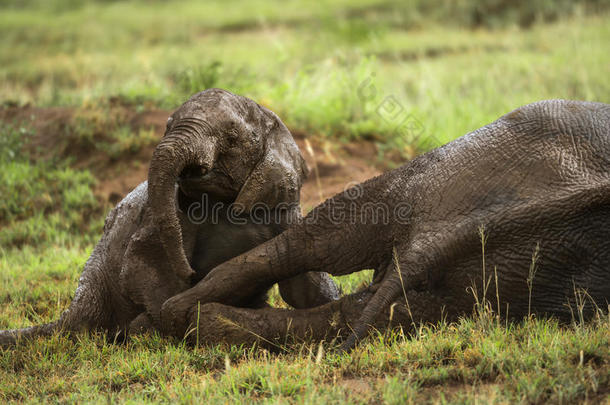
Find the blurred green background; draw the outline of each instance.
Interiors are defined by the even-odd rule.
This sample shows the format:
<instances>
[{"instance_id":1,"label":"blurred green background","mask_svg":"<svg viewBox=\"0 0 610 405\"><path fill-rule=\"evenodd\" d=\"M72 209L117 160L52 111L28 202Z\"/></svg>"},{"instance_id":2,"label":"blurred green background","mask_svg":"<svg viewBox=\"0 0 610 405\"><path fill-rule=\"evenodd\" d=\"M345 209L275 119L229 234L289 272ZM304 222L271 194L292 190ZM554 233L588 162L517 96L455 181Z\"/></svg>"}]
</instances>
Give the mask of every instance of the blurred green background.
<instances>
[{"instance_id":1,"label":"blurred green background","mask_svg":"<svg viewBox=\"0 0 610 405\"><path fill-rule=\"evenodd\" d=\"M340 139L365 137L377 140L384 146L412 154L411 147L425 149L450 140L489 121L522 104L546 98L564 98L610 101L610 82L608 78L610 47L609 0L571 0L511 1L505 0L401 1L371 0L306 2L294 0L270 1L150 1L3 0L0 15L0 102L44 106L79 106L114 98L140 108L155 106L173 110L193 93L209 87L222 87L252 98L276 111L289 126L316 135ZM437 138L431 145L425 137L403 140L396 130L397 122L380 117L376 108L390 95L421 122L427 135ZM369 79L378 90L376 99L358 97L358 87Z\"/></svg>"},{"instance_id":2,"label":"blurred green background","mask_svg":"<svg viewBox=\"0 0 610 405\"><path fill-rule=\"evenodd\" d=\"M520 105L547 98L565 98L610 102L610 0L472 1L325 0L314 2L291 0L216 1L0 0L0 144L0 195L0 243L11 247L48 240L73 239L73 234L63 235L58 229L72 230L87 240L95 239L108 204L93 195L97 183L124 176L111 199L113 203L142 179L151 151L163 130L163 123L168 114L194 93L210 87L221 87L251 98L277 112L295 134L336 144L364 141L375 144L376 160L390 167L484 125Z\"/></svg>"},{"instance_id":3,"label":"blurred green background","mask_svg":"<svg viewBox=\"0 0 610 405\"><path fill-rule=\"evenodd\" d=\"M334 148L348 146L346 172L364 167L359 177L375 174L488 123L518 106L542 99L563 98L610 102L610 0L451 0L319 0L186 1L0 0L0 329L55 320L70 301L84 262L102 231L103 220L110 207L145 176L150 153L163 132L166 117L190 95L210 87L221 87L251 98L277 112L302 144L306 138L325 163ZM608 384L608 324L567 332L553 323L526 323L518 332L468 322L424 330L413 342L385 346L383 340L364 347L363 356L328 355L320 366L311 362L312 350L302 345L286 358L276 357L270 364L266 355L246 348L195 350L157 339L140 339L125 347L107 345L103 339L80 337L76 344L60 339L35 343L20 351L0 353L0 400L117 401L191 401L211 396L217 401L285 398L312 403L336 402L360 393L350 385L336 384L337 378L369 376L374 389L364 392L362 402L406 402L406 392L413 404L440 393L422 386L462 382L468 390L483 381L495 381L487 400L502 403L572 402L593 397ZM340 278L346 292L371 276L370 272ZM215 384L228 359L244 364ZM461 398L466 404L478 400L473 388ZM596 362L582 366L583 356Z\"/></svg>"},{"instance_id":4,"label":"blurred green background","mask_svg":"<svg viewBox=\"0 0 610 405\"><path fill-rule=\"evenodd\" d=\"M41 251L78 248L82 262L101 233L103 219L110 206L144 178L151 151L161 135L166 117L192 94L210 87L221 87L253 99L277 112L295 134L317 143L316 153L328 154L329 144L375 145L373 156L360 155L358 163L373 168L360 176L366 178L395 165L490 122L520 105L552 97L610 102L610 0L478 1L325 0L314 2L291 0L216 1L0 0L0 196L0 240L3 293L27 260L40 260ZM67 270L65 290L69 295L81 266ZM361 276L346 282L348 288L359 282Z\"/></svg>"}]
</instances>

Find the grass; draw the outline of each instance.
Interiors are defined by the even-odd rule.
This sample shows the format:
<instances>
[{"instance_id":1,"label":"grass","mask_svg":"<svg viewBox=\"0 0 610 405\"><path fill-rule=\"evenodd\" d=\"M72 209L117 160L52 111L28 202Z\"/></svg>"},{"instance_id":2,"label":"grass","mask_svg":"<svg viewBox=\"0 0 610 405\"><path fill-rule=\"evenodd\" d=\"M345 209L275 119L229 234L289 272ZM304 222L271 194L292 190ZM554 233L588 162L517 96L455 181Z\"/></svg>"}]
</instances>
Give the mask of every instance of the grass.
<instances>
[{"instance_id":1,"label":"grass","mask_svg":"<svg viewBox=\"0 0 610 405\"><path fill-rule=\"evenodd\" d=\"M572 403L585 400L597 402L603 399L609 383L608 360L610 320L600 318L592 323L564 328L553 321L529 320L507 326L490 321L483 324L475 319L464 319L456 323L421 326L416 337L408 337L396 332L377 336L348 355L334 352L324 345L321 352L315 344L296 345L277 355L256 348L218 346L195 349L154 335L138 337L125 344L113 344L101 335L82 335L72 340L57 336L25 344L0 355L0 399L22 401L148 402L213 403L264 401L269 402L324 403L348 402L353 403L421 403L425 401L463 403L478 401L485 403Z\"/></svg>"},{"instance_id":2,"label":"grass","mask_svg":"<svg viewBox=\"0 0 610 405\"><path fill-rule=\"evenodd\" d=\"M95 214L96 219L100 217L102 207L95 197L92 189L96 180L89 171L80 171L70 167L65 160L53 158L47 159L32 159L25 150L26 141L32 135L28 127L6 124L1 132L2 153L0 157L0 194L4 197L0 201L0 248L14 248L26 245L55 244L71 239L74 233L92 234L101 231L99 220L91 220L91 215ZM82 242L91 243L92 239L85 237Z\"/></svg>"},{"instance_id":3,"label":"grass","mask_svg":"<svg viewBox=\"0 0 610 405\"><path fill-rule=\"evenodd\" d=\"M323 1L313 8L300 1L204 2L6 0L0 6L0 103L6 107L67 108L71 114L50 131L61 135L52 146L40 142L41 131L36 121L16 121L5 116L0 136L0 328L20 327L56 319L71 299L83 265L99 236L108 205L94 196L95 184L106 174L97 159L112 166L155 144L159 130L133 124L134 114L160 109L168 113L194 92L216 85L250 97L276 111L291 129L335 142L375 140L381 157L407 158L479 127L522 104L546 98L570 98L610 102L610 82L608 78L610 31L608 1L515 1L458 2L365 0ZM334 353L331 346L302 343L275 355L256 348L228 346L195 349L154 335L136 338L125 344L112 344L102 335L57 336L32 342L0 353L0 401L36 402L246 402L465 403L563 403L608 401L610 381L610 318L602 316L591 322L560 325L553 320L527 319L520 323L501 324L484 309L454 324L421 325L412 337L396 332L376 335L350 355ZM345 292L351 291L371 277L370 271L338 279ZM271 302L282 304L275 290Z\"/></svg>"},{"instance_id":4,"label":"grass","mask_svg":"<svg viewBox=\"0 0 610 405\"><path fill-rule=\"evenodd\" d=\"M333 139L375 138L384 149L407 155L444 143L523 104L545 98L565 98L610 101L606 67L610 62L607 46L610 35L606 2L533 2L532 10L526 9L531 2L518 2L518 8L499 9L475 25L473 16L480 12L468 1L454 7L437 5L433 14L424 3L369 0L326 2L313 9L297 1L279 4L258 1L226 7L224 2L161 2L143 7L141 2L87 2L80 7L53 8L37 2L30 8L5 8L0 15L0 102L12 104L32 103L41 106L78 106L114 96L139 108L158 107L173 110L193 92L216 85L248 96L276 111L290 127ZM558 20L548 24L536 24L524 30L518 23L520 16L534 14L536 21ZM407 116L415 117L423 133L399 126ZM560 16L544 18L547 9ZM586 11L592 8L602 9L596 15ZM495 1L487 0L487 8L492 9ZM484 29L490 24L498 29Z\"/></svg>"}]
</instances>

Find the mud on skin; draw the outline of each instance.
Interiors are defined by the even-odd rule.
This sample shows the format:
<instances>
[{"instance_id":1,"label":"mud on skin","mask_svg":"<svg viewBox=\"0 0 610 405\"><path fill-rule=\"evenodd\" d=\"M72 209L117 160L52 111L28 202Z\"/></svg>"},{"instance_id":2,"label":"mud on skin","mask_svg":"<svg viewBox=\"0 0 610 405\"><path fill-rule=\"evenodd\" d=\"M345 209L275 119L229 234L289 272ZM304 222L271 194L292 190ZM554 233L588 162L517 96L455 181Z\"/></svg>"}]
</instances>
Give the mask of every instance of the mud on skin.
<instances>
[{"instance_id":1,"label":"mud on skin","mask_svg":"<svg viewBox=\"0 0 610 405\"><path fill-rule=\"evenodd\" d=\"M198 319L205 319L206 330L200 330L200 341L224 340L232 343L283 340L287 334L297 339L309 336L321 339L329 333L345 338L344 349L352 348L372 327L385 328L392 303L398 312L398 322L408 327L411 321L404 315L403 288L416 321L436 320L442 307L449 320L472 312L473 298L466 288L482 282L480 226L485 226L487 276L497 267L500 308L509 308L509 316L517 318L529 315L527 280L534 250L540 246L531 298L531 312L568 321L574 308L574 289L585 289L590 297L583 312L590 316L597 306L605 310L610 300L610 106L603 103L551 100L526 105L473 132L413 160L399 168L362 183L358 195L345 191L317 207L299 224L246 253L216 267L194 287L169 299L162 307L162 326L166 334L180 335ZM275 283L310 271L328 271L337 276L371 268L376 270L375 284L369 289L313 309L296 310L240 308L252 294ZM390 222L362 220L363 206L382 202L390 214L401 204L410 206L409 219L390 217ZM491 283L488 294L495 297L495 283ZM333 214L345 207L342 218Z\"/></svg>"},{"instance_id":2,"label":"mud on skin","mask_svg":"<svg viewBox=\"0 0 610 405\"><path fill-rule=\"evenodd\" d=\"M108 215L102 236L84 267L73 301L57 322L23 329L0 331L0 345L13 345L20 339L52 334L58 331L107 330L112 337L118 332L135 333L160 326L160 307L168 298L189 288L217 265L254 247L287 229L288 220L300 216L299 193L307 168L290 132L274 113L250 100L219 89L210 89L195 95L173 113L168 121L166 133L154 152L147 182L142 183L121 201ZM338 288L326 273L308 273L280 282L280 292L285 301L297 308L317 306L339 298ZM211 206L216 202L240 204L246 224L234 224L221 214L216 221L193 222L185 214L190 203L201 200L205 194ZM257 203L264 203L280 220L259 224L248 220L248 211ZM253 307L264 306L268 287L250 294L245 305Z\"/></svg>"}]
</instances>

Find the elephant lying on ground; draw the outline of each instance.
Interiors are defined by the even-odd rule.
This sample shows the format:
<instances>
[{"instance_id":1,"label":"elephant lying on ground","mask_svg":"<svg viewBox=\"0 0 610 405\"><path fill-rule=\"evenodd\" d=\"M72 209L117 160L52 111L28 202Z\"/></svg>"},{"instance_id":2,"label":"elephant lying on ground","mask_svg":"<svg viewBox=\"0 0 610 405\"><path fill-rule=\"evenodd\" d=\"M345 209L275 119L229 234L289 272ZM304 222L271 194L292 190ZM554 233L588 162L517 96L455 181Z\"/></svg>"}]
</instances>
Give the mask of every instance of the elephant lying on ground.
<instances>
[{"instance_id":1,"label":"elephant lying on ground","mask_svg":"<svg viewBox=\"0 0 610 405\"><path fill-rule=\"evenodd\" d=\"M577 289L586 289L589 298L584 313L591 313L595 304L605 309L610 298L610 106L602 103L550 100L523 106L488 125L413 160L398 169L383 174L335 196L313 210L303 221L267 242L213 269L200 283L164 302L161 315L164 332L178 336L198 321L207 326L199 330L200 341L224 340L236 343L260 339L270 341L287 336L322 338L328 334L338 334L345 338L344 349L352 348L373 327L387 327L392 303L394 320L408 327L412 321L438 320L442 308L449 319L473 312L473 296L466 291L475 283L480 287L483 269L480 227L485 226L485 279L496 271L501 314L507 310L511 317L524 317L530 312L528 278L532 268L531 313L569 319L572 313L567 303ZM300 310L238 308L271 284L306 272L325 271L338 276L364 269L375 269L373 284L366 290L314 309ZM491 282L487 297L496 297L495 281Z\"/></svg>"},{"instance_id":2,"label":"elephant lying on ground","mask_svg":"<svg viewBox=\"0 0 610 405\"><path fill-rule=\"evenodd\" d=\"M307 169L291 134L275 114L250 100L219 89L210 89L195 95L171 115L165 136L155 150L149 173L149 183L143 182L127 196L109 213L104 226L104 233L85 266L72 302L57 322L18 330L0 331L0 345L14 344L18 338L52 334L56 331L105 330L111 335L121 332L134 332L159 327L159 314L162 303L175 294L187 289L222 262L240 254L282 232L293 221L300 219L299 192ZM280 293L287 302L296 307L313 307L339 298L338 289L326 273L309 273L280 283ZM257 203L262 204L274 215L274 221L254 222L249 214ZM253 307L264 305L267 288L252 295L247 305ZM229 203L240 204L241 213L234 211Z\"/></svg>"}]
</instances>

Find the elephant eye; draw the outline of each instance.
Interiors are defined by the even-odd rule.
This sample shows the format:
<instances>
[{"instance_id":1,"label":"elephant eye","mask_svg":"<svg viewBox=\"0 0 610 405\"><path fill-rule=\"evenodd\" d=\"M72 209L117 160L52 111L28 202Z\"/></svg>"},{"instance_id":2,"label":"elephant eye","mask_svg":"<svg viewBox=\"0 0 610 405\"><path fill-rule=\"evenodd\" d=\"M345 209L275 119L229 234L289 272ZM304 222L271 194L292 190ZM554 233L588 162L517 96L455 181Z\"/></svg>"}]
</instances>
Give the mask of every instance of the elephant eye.
<instances>
[{"instance_id":1,"label":"elephant eye","mask_svg":"<svg viewBox=\"0 0 610 405\"><path fill-rule=\"evenodd\" d=\"M238 139L238 135L237 132L233 131L228 131L227 134L227 143L228 147L232 148L233 147L237 144Z\"/></svg>"}]
</instances>

